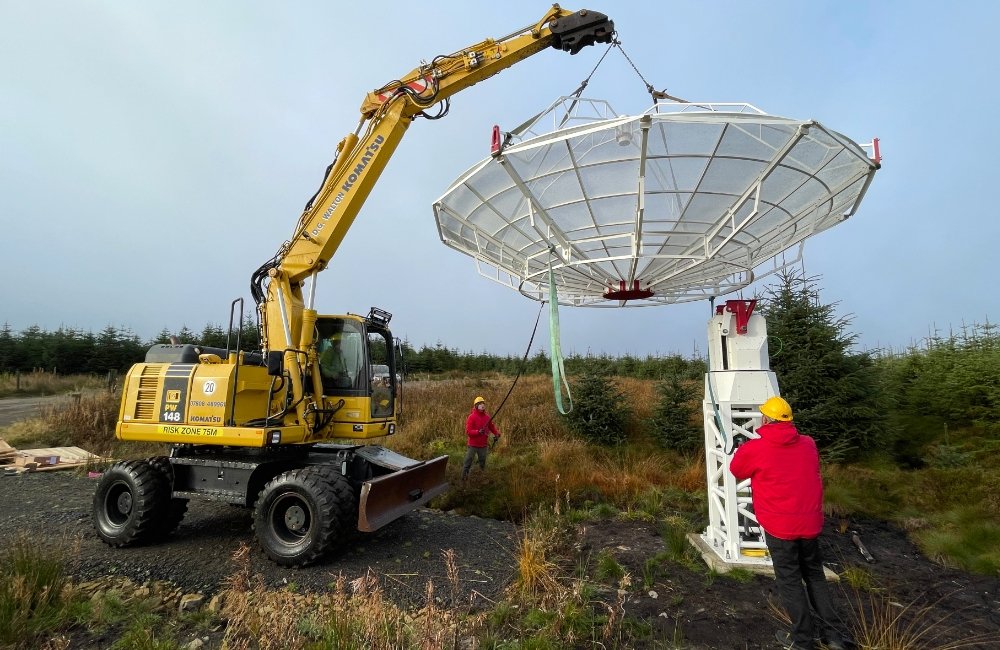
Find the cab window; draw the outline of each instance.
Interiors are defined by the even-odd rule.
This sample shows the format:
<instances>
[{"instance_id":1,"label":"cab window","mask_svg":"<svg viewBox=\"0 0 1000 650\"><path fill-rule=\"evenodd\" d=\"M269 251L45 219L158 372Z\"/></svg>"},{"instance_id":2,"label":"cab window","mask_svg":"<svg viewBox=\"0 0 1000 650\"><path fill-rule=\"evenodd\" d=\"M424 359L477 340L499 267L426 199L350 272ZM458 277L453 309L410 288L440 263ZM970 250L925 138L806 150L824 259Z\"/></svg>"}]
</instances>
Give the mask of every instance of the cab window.
<instances>
[{"instance_id":1,"label":"cab window","mask_svg":"<svg viewBox=\"0 0 1000 650\"><path fill-rule=\"evenodd\" d=\"M391 342L383 333L369 331L368 336L369 355L371 362L371 418L387 418L393 416L394 406L395 383L390 371L389 358L393 348Z\"/></svg>"},{"instance_id":2,"label":"cab window","mask_svg":"<svg viewBox=\"0 0 1000 650\"><path fill-rule=\"evenodd\" d=\"M363 372L365 367L364 354L365 347L362 330L359 324L348 320L322 320L318 325L317 351L320 371L325 392L330 393L362 389Z\"/></svg>"}]
</instances>

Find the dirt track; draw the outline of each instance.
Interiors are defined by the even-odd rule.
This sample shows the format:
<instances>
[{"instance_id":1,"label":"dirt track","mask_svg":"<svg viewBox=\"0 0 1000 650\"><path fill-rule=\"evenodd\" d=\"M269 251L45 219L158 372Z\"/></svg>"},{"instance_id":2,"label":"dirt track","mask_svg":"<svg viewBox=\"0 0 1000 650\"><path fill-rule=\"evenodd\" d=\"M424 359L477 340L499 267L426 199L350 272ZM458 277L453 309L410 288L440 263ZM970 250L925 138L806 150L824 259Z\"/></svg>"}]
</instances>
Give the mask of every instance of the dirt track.
<instances>
[{"instance_id":1,"label":"dirt track","mask_svg":"<svg viewBox=\"0 0 1000 650\"><path fill-rule=\"evenodd\" d=\"M17 421L39 416L43 407L56 404L62 401L66 401L71 398L65 396L44 396L40 397L29 397L7 398L0 399L0 427L7 426Z\"/></svg>"},{"instance_id":2,"label":"dirt track","mask_svg":"<svg viewBox=\"0 0 1000 650\"><path fill-rule=\"evenodd\" d=\"M99 541L91 525L90 504L96 481L64 471L0 477L0 547L17 534L26 533L36 540L80 539L76 574L84 579L113 574L128 576L136 581L167 580L187 590L213 594L234 570L229 558L242 542L252 542L251 520L246 509L195 500L177 532L159 544L126 549L111 549ZM463 602L487 608L512 577L517 532L513 524L422 509L402 518L382 531L355 539L349 548L310 568L292 570L279 568L257 552L251 553L253 567L271 587L292 584L301 590L325 591L339 572L350 580L373 570L392 599L401 604L422 604L428 579L443 593L446 582L442 551L453 548L459 563ZM774 588L772 579L758 576L748 584L667 563L656 572L653 598L643 586L645 561L663 551L666 545L653 525L604 520L579 525L577 563L593 563L605 548L631 573L633 583L623 609L631 616L650 622L657 639L672 639L679 630L687 648L774 648L773 634L781 625L767 607ZM829 563L838 572L849 566L866 567L900 610L937 624L938 641L966 638L974 633L992 634L992 642L973 647L990 648L1000 641L1000 580L939 567L922 556L901 532L876 520L855 522L877 562L867 565L847 537L836 532L830 522L821 540ZM861 600L870 605L871 595L857 595L841 586L833 587L841 611L848 619ZM615 600L613 589L600 596Z\"/></svg>"}]
</instances>

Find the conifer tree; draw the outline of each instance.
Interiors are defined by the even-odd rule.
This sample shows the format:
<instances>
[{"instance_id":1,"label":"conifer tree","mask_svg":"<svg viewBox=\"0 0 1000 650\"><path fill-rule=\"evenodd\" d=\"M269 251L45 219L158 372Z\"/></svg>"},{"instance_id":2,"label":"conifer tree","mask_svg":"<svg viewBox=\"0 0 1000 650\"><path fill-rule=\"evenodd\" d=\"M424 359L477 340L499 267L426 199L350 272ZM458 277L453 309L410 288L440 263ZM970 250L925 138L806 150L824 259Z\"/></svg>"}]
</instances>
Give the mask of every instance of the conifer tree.
<instances>
[{"instance_id":1,"label":"conifer tree","mask_svg":"<svg viewBox=\"0 0 1000 650\"><path fill-rule=\"evenodd\" d=\"M5 322L0 330L0 371L7 372L18 370L21 368L20 362L21 352L16 338L9 324Z\"/></svg>"},{"instance_id":2,"label":"conifer tree","mask_svg":"<svg viewBox=\"0 0 1000 650\"><path fill-rule=\"evenodd\" d=\"M568 423L572 430L591 442L611 446L622 444L626 439L626 425L630 412L624 397L615 386L609 377L593 373L587 373L572 385L573 408L567 416Z\"/></svg>"},{"instance_id":3,"label":"conifer tree","mask_svg":"<svg viewBox=\"0 0 1000 650\"><path fill-rule=\"evenodd\" d=\"M649 423L654 436L664 447L687 453L694 452L702 448L704 444L704 431L702 423L696 420L697 408L697 398L694 392L676 376L672 376L657 385L658 401Z\"/></svg>"},{"instance_id":4,"label":"conifer tree","mask_svg":"<svg viewBox=\"0 0 1000 650\"><path fill-rule=\"evenodd\" d=\"M767 320L772 370L776 373L782 395L793 407L795 422L800 431L813 437L826 457L833 460L857 456L860 452L888 448L889 440L885 403L874 363L869 354L851 351L857 335L848 332L849 318L836 316L835 305L820 303L816 279L783 274L778 285L767 289L762 310Z\"/></svg>"},{"instance_id":5,"label":"conifer tree","mask_svg":"<svg viewBox=\"0 0 1000 650\"><path fill-rule=\"evenodd\" d=\"M198 342L204 346L222 348L226 345L227 334L223 330L221 326L213 323L208 323L203 329L201 333L197 338ZM231 340L230 344L235 343Z\"/></svg>"}]
</instances>

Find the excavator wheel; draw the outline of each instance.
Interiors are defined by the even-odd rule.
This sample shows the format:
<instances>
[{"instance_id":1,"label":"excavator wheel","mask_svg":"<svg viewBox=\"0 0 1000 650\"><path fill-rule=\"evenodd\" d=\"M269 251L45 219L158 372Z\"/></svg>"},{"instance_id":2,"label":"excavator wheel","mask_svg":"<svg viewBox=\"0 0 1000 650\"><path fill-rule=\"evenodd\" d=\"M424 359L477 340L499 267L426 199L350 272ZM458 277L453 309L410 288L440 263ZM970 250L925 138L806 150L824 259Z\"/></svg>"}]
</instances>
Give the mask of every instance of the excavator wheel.
<instances>
[{"instance_id":1,"label":"excavator wheel","mask_svg":"<svg viewBox=\"0 0 1000 650\"><path fill-rule=\"evenodd\" d=\"M350 523L350 512L356 512L354 492L346 478L333 466L316 465L283 473L266 484L257 501L254 513L254 528L258 542L265 553L280 566L300 567L312 563L347 536L349 524L356 525L356 519Z\"/></svg>"},{"instance_id":2,"label":"excavator wheel","mask_svg":"<svg viewBox=\"0 0 1000 650\"><path fill-rule=\"evenodd\" d=\"M157 536L166 536L175 530L183 519L188 508L188 499L170 498L166 503L166 511L157 526ZM167 485L168 495L173 491L173 468L166 456L159 456L147 459L151 466L161 474Z\"/></svg>"},{"instance_id":3,"label":"excavator wheel","mask_svg":"<svg viewBox=\"0 0 1000 650\"><path fill-rule=\"evenodd\" d=\"M99 537L106 543L115 547L123 547L149 540L156 534L169 494L169 488L161 473L148 461L135 460L115 463L102 476L98 484L93 503L93 511L95 527Z\"/></svg>"}]
</instances>

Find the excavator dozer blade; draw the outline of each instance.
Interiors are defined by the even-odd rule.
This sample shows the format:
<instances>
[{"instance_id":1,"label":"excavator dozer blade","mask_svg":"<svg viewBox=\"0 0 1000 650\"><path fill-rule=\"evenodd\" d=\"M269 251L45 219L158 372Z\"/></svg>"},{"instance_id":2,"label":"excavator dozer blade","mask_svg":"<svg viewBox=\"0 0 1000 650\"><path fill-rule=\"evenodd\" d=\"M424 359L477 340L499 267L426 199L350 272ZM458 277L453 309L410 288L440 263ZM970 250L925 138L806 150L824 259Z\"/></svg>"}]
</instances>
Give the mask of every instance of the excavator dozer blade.
<instances>
[{"instance_id":1,"label":"excavator dozer blade","mask_svg":"<svg viewBox=\"0 0 1000 650\"><path fill-rule=\"evenodd\" d=\"M445 477L448 456L443 456L367 481L362 484L359 508L358 529L365 532L372 532L426 503L436 496L444 492L448 487Z\"/></svg>"}]
</instances>

